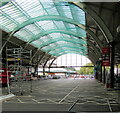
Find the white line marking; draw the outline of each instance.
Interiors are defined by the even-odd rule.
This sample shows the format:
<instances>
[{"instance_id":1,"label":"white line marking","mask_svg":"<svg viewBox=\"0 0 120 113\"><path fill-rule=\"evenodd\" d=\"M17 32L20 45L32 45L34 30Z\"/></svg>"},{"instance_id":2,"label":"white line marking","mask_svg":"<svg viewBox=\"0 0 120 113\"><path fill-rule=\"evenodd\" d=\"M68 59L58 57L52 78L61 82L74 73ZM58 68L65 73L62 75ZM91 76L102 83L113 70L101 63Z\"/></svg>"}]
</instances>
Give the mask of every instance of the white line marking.
<instances>
[{"instance_id":1,"label":"white line marking","mask_svg":"<svg viewBox=\"0 0 120 113\"><path fill-rule=\"evenodd\" d=\"M25 103L23 102L19 99L17 97L17 100L21 103Z\"/></svg>"},{"instance_id":2,"label":"white line marking","mask_svg":"<svg viewBox=\"0 0 120 113\"><path fill-rule=\"evenodd\" d=\"M32 99L34 101L38 103L41 103L37 101L38 100Z\"/></svg>"},{"instance_id":3,"label":"white line marking","mask_svg":"<svg viewBox=\"0 0 120 113\"><path fill-rule=\"evenodd\" d=\"M79 85L77 86L70 91L65 97L58 102L59 104L69 96Z\"/></svg>"},{"instance_id":4,"label":"white line marking","mask_svg":"<svg viewBox=\"0 0 120 113\"><path fill-rule=\"evenodd\" d=\"M112 110L109 100L107 99L108 104L110 112L112 112Z\"/></svg>"},{"instance_id":5,"label":"white line marking","mask_svg":"<svg viewBox=\"0 0 120 113\"><path fill-rule=\"evenodd\" d=\"M58 104L58 103L52 100L48 99L46 99L54 103Z\"/></svg>"}]
</instances>

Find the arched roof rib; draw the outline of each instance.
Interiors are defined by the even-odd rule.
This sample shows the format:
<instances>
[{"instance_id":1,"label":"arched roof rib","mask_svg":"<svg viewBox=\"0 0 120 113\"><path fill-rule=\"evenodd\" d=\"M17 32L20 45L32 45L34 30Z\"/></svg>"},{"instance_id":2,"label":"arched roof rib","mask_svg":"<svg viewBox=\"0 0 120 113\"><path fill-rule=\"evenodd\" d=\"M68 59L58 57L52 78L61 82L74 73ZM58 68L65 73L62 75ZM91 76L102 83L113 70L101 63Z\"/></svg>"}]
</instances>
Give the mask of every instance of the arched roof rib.
<instances>
[{"instance_id":1,"label":"arched roof rib","mask_svg":"<svg viewBox=\"0 0 120 113\"><path fill-rule=\"evenodd\" d=\"M83 24L80 24L80 23L73 20L69 18L64 17L56 15L42 15L44 16L40 16L33 18L31 18L31 19L24 22L15 28L14 29L11 33L11 35L14 34L14 33L28 25L32 24L36 22L43 21L51 20L52 22L52 20L55 21L63 21L68 23L75 24L77 27L79 24L79 27L85 30L85 28Z\"/></svg>"},{"instance_id":2,"label":"arched roof rib","mask_svg":"<svg viewBox=\"0 0 120 113\"><path fill-rule=\"evenodd\" d=\"M59 56L67 54L76 54L86 56L88 55L78 52L80 51L72 50L66 50L68 51L64 51L58 54L55 55L58 56Z\"/></svg>"},{"instance_id":3,"label":"arched roof rib","mask_svg":"<svg viewBox=\"0 0 120 113\"><path fill-rule=\"evenodd\" d=\"M82 2L78 1L76 2L70 2L70 4L73 4L77 6L90 15L94 20L102 32L106 39L106 40L108 43L113 40L113 37L110 31L107 26L106 26L104 22L100 17L101 16L96 15L98 14L90 8L89 7L89 6Z\"/></svg>"},{"instance_id":4,"label":"arched roof rib","mask_svg":"<svg viewBox=\"0 0 120 113\"><path fill-rule=\"evenodd\" d=\"M81 37L80 34L78 34L72 31L61 29L62 30L56 29L50 29L52 30L44 31L40 33L35 36L31 37L31 39L27 42L30 43L31 43L37 40L46 35L48 35L52 33L61 33L74 36L79 38L80 39L81 39L85 41L86 40L85 37Z\"/></svg>"},{"instance_id":5,"label":"arched roof rib","mask_svg":"<svg viewBox=\"0 0 120 113\"><path fill-rule=\"evenodd\" d=\"M39 48L33 56L37 53L37 51L41 50L51 55L55 56L65 54L70 52L71 53L78 53L86 56L87 52L87 42L86 35L85 31L86 31L90 34L94 41L98 44L99 48L103 46L101 42L90 29L85 26L85 16L82 10L76 6L75 5L71 5L67 3L68 4L67 8L63 2L61 6L61 2L56 4L51 0L47 3L44 3L43 0L36 0L36 2L30 1L29 1L30 6L29 6L27 1L23 0L24 4L24 6L21 2L17 0L11 0L11 2L4 7L2 8L1 6L0 10L2 11L3 15L0 15L2 19L2 21L0 24L6 32L10 33L10 37L15 36L20 39L27 42L25 47L29 44L33 45L34 46ZM64 49L65 44L61 42L64 41L70 46L66 46L66 49ZM51 34L58 34L58 36L51 36ZM55 48L59 50L58 52L55 52ZM45 8L47 7L45 6L49 7L51 8ZM72 37L76 37L76 39L74 38ZM63 35L68 35L66 36ZM68 36L69 38L66 37ZM46 37L44 38L41 37ZM58 41L59 43L56 42Z\"/></svg>"},{"instance_id":6,"label":"arched roof rib","mask_svg":"<svg viewBox=\"0 0 120 113\"><path fill-rule=\"evenodd\" d=\"M92 36L95 41L99 46L101 48L103 46L101 42L90 29L84 26L84 25L77 22L69 18L64 17L56 15L43 15L45 16L34 17L36 18L31 18L31 19L26 21L14 29L13 32L10 33L10 35L12 35L21 29L28 25L32 24L36 22L49 20L62 21L72 24L73 24L79 27L84 30L88 30L86 31Z\"/></svg>"},{"instance_id":7,"label":"arched roof rib","mask_svg":"<svg viewBox=\"0 0 120 113\"><path fill-rule=\"evenodd\" d=\"M66 48L72 49L70 48L77 50L77 49L83 52L86 52L84 48L80 47L75 47L75 46L71 44L71 46L68 44L64 44L57 46L47 49L47 52L51 52L54 51L52 52L56 51L60 52L58 51L65 48L66 51Z\"/></svg>"},{"instance_id":8,"label":"arched roof rib","mask_svg":"<svg viewBox=\"0 0 120 113\"><path fill-rule=\"evenodd\" d=\"M76 40L78 39L74 40L67 38L63 37L65 38L61 37L58 37L60 38L57 38L53 40L49 40L44 43L40 45L34 45L38 47L38 48L42 48L56 42L63 41L64 41L75 44L79 44L79 46L87 46L83 44L78 40Z\"/></svg>"}]
</instances>

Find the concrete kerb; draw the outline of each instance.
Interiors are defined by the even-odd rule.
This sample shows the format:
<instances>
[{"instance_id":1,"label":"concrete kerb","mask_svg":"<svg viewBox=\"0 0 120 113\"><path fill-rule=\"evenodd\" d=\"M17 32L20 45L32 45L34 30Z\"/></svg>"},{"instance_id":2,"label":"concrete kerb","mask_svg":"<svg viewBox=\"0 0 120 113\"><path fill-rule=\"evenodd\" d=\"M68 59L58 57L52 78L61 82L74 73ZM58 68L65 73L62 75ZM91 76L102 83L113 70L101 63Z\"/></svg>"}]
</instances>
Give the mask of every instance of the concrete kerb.
<instances>
[{"instance_id":1,"label":"concrete kerb","mask_svg":"<svg viewBox=\"0 0 120 113\"><path fill-rule=\"evenodd\" d=\"M10 94L6 95L0 96L0 101L6 100L15 96L14 94Z\"/></svg>"}]
</instances>

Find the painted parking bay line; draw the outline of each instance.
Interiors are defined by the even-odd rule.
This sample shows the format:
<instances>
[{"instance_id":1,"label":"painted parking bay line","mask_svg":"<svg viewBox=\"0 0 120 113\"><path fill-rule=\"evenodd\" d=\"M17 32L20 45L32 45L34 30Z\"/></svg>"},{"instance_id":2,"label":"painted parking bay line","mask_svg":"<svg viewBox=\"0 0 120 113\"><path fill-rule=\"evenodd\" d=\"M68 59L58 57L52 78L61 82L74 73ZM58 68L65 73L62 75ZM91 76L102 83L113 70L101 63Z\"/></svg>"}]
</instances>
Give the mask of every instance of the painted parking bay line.
<instances>
[{"instance_id":1,"label":"painted parking bay line","mask_svg":"<svg viewBox=\"0 0 120 113\"><path fill-rule=\"evenodd\" d=\"M59 104L67 98L74 90L78 88L79 85L77 86L70 91L65 97L58 102Z\"/></svg>"}]
</instances>

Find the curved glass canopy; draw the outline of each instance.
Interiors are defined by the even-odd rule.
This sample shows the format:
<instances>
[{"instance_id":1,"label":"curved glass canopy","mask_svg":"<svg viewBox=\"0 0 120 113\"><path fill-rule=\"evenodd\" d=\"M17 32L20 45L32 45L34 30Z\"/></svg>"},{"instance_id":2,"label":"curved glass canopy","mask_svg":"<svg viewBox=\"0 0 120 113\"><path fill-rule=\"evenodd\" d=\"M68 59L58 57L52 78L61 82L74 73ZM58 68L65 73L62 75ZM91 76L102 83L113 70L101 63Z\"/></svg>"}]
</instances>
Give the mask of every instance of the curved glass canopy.
<instances>
[{"instance_id":1,"label":"curved glass canopy","mask_svg":"<svg viewBox=\"0 0 120 113\"><path fill-rule=\"evenodd\" d=\"M34 46L51 55L58 56L69 53L77 53L86 56L87 54L86 31L85 33L84 29L79 26L85 26L85 13L79 8L73 5L66 2L56 2L53 0L11 0L10 2L5 5L0 7L0 28L11 35L12 35Z\"/></svg>"}]
</instances>

